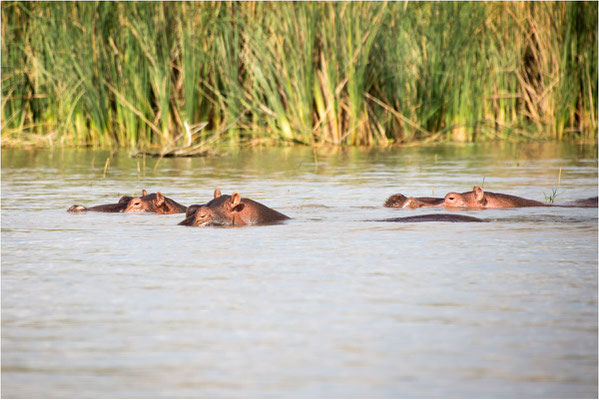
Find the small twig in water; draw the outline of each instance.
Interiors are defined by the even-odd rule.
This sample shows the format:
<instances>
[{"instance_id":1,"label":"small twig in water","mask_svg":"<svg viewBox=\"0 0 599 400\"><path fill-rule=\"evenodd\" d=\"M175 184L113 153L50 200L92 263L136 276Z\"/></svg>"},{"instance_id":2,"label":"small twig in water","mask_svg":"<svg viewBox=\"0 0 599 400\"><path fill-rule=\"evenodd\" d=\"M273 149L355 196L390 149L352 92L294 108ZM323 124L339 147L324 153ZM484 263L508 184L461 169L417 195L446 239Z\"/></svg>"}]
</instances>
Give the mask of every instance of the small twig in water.
<instances>
[{"instance_id":1,"label":"small twig in water","mask_svg":"<svg viewBox=\"0 0 599 400\"><path fill-rule=\"evenodd\" d=\"M109 157L107 157L107 158L104 169L103 175L103 179L107 178L106 177L106 174L109 167L110 161Z\"/></svg>"}]
</instances>

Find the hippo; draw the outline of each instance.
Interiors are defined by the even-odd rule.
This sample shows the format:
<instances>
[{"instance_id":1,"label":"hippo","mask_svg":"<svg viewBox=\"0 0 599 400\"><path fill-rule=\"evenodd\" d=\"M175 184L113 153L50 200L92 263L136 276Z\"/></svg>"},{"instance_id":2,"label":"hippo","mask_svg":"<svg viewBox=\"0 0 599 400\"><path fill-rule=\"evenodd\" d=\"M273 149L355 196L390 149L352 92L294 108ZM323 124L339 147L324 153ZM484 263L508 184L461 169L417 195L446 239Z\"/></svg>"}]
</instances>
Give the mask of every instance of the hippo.
<instances>
[{"instance_id":1,"label":"hippo","mask_svg":"<svg viewBox=\"0 0 599 400\"><path fill-rule=\"evenodd\" d=\"M385 219L375 220L373 221L380 222L397 222L401 223L422 222L485 222L485 220L475 217L456 214L424 214L422 215L418 215L406 217L391 218Z\"/></svg>"},{"instance_id":2,"label":"hippo","mask_svg":"<svg viewBox=\"0 0 599 400\"><path fill-rule=\"evenodd\" d=\"M93 211L102 212L151 212L159 214L165 214L186 213L187 207L180 204L169 198L165 197L160 192L149 194L143 189L140 197L136 197L124 196L119 199L118 203L95 206L89 208L79 205L73 205L66 211L73 212Z\"/></svg>"},{"instance_id":3,"label":"hippo","mask_svg":"<svg viewBox=\"0 0 599 400\"><path fill-rule=\"evenodd\" d=\"M231 195L224 195L217 189L214 193L214 198L206 204L189 206L186 217L179 225L194 226L202 227L209 226L240 226L264 224L271 224L290 219L289 217L251 199L243 198L236 192Z\"/></svg>"},{"instance_id":4,"label":"hippo","mask_svg":"<svg viewBox=\"0 0 599 400\"><path fill-rule=\"evenodd\" d=\"M565 204L548 204L516 196L500 193L486 192L479 186L474 186L472 192L459 193L451 192L446 195L443 204L444 208L462 208L485 209L507 208L530 207L560 207L583 208L590 208L597 207L597 197L593 197L575 201Z\"/></svg>"},{"instance_id":5,"label":"hippo","mask_svg":"<svg viewBox=\"0 0 599 400\"><path fill-rule=\"evenodd\" d=\"M576 200L559 206L566 207L587 208L598 208L599 199L596 195L595 197L589 197L591 198Z\"/></svg>"},{"instance_id":6,"label":"hippo","mask_svg":"<svg viewBox=\"0 0 599 400\"><path fill-rule=\"evenodd\" d=\"M480 186L474 186L473 191L461 193L451 192L446 195L444 199L443 206L447 208L472 208L476 209L497 208L534 207L546 206L546 204L538 201L526 199L516 196L498 193L488 192L484 192Z\"/></svg>"},{"instance_id":7,"label":"hippo","mask_svg":"<svg viewBox=\"0 0 599 400\"><path fill-rule=\"evenodd\" d=\"M129 196L122 196L117 203L111 204L100 205L91 207L87 207L80 205L73 205L66 210L69 212L82 212L86 211L105 212L110 212L114 213L123 212L129 203L133 198Z\"/></svg>"},{"instance_id":8,"label":"hippo","mask_svg":"<svg viewBox=\"0 0 599 400\"><path fill-rule=\"evenodd\" d=\"M411 208L409 209L423 208L442 207L444 202L444 198L426 197L407 197L402 194L398 193L391 196L385 201L384 206L391 208Z\"/></svg>"}]
</instances>

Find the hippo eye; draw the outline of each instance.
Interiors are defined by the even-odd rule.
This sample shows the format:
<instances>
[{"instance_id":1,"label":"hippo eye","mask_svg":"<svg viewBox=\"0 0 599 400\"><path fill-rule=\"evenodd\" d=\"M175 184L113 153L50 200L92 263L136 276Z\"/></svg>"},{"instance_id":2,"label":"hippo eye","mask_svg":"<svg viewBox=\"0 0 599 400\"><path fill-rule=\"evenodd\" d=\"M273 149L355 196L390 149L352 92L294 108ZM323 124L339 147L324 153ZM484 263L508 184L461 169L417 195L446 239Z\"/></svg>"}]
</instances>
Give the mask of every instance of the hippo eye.
<instances>
[{"instance_id":1,"label":"hippo eye","mask_svg":"<svg viewBox=\"0 0 599 400\"><path fill-rule=\"evenodd\" d=\"M448 199L453 201L455 199L454 196L449 196Z\"/></svg>"}]
</instances>

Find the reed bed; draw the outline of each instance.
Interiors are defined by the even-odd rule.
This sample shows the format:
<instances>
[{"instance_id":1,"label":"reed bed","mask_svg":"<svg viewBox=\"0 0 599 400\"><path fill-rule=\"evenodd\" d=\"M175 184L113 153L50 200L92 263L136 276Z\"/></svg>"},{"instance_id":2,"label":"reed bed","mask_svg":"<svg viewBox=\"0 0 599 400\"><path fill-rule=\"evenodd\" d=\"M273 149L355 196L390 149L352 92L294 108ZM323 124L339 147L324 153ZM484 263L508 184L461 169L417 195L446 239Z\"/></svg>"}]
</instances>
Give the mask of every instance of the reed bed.
<instances>
[{"instance_id":1,"label":"reed bed","mask_svg":"<svg viewBox=\"0 0 599 400\"><path fill-rule=\"evenodd\" d=\"M449 141L577 139L597 141L598 15L597 2L311 2L2 2L2 146L88 146L158 151L162 155L199 155L220 144L389 145Z\"/></svg>"}]
</instances>

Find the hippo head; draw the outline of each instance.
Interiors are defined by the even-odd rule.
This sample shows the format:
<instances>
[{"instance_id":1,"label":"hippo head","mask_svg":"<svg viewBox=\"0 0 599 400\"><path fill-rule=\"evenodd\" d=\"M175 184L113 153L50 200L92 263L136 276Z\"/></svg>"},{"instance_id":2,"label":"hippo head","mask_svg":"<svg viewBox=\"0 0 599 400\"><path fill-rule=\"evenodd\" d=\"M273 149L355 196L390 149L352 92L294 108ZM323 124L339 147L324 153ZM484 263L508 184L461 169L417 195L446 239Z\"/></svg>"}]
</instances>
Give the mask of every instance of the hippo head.
<instances>
[{"instance_id":1,"label":"hippo head","mask_svg":"<svg viewBox=\"0 0 599 400\"><path fill-rule=\"evenodd\" d=\"M201 205L193 205L189 207L186 213L186 218L178 225L196 226L200 227L213 226L230 226L243 224L245 223L238 218L237 213L245 207L241 202L241 197L237 192L230 195L224 195L217 189L214 193L214 198L208 203Z\"/></svg>"},{"instance_id":2,"label":"hippo head","mask_svg":"<svg viewBox=\"0 0 599 400\"><path fill-rule=\"evenodd\" d=\"M223 226L230 225L227 220L222 213L218 213L214 210L206 205L202 205L197 209L192 221L191 225L200 227L213 226Z\"/></svg>"},{"instance_id":3,"label":"hippo head","mask_svg":"<svg viewBox=\"0 0 599 400\"><path fill-rule=\"evenodd\" d=\"M452 192L448 193L445 197L443 205L448 208L481 208L485 205L486 201L485 196L483 189L479 186L474 186L472 192L461 193Z\"/></svg>"},{"instance_id":4,"label":"hippo head","mask_svg":"<svg viewBox=\"0 0 599 400\"><path fill-rule=\"evenodd\" d=\"M215 200L222 196L221 191L215 188L213 199L209 203L203 204L198 205L198 204L191 205L187 208L186 212L185 219L179 223L179 225L192 226L216 226L225 225L219 219L218 217L212 218L213 214L210 206L214 207ZM201 210L200 216L198 219L198 225L196 225L196 213Z\"/></svg>"},{"instance_id":5,"label":"hippo head","mask_svg":"<svg viewBox=\"0 0 599 400\"><path fill-rule=\"evenodd\" d=\"M195 226L201 227L208 226L231 226L245 224L237 217L237 213L242 210L244 206L241 202L241 198L238 192L231 195L220 195L220 191L218 196L205 205L199 207L195 213L193 224Z\"/></svg>"},{"instance_id":6,"label":"hippo head","mask_svg":"<svg viewBox=\"0 0 599 400\"><path fill-rule=\"evenodd\" d=\"M145 189L142 192L142 196L138 197L129 198L127 206L122 212L152 212L160 214L171 214L169 205L165 198L161 192L153 193L148 195ZM126 196L123 196L119 202L128 200Z\"/></svg>"}]
</instances>

